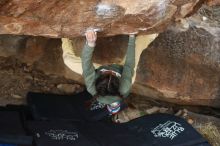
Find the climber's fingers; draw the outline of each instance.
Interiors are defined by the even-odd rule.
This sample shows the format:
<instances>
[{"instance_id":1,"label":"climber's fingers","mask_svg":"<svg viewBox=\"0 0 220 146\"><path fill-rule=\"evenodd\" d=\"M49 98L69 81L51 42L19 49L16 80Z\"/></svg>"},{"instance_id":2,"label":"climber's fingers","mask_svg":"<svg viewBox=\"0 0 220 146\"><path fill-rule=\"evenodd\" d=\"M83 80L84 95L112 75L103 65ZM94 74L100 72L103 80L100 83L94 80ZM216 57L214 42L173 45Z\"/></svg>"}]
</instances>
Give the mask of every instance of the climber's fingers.
<instances>
[{"instance_id":1,"label":"climber's fingers","mask_svg":"<svg viewBox=\"0 0 220 146\"><path fill-rule=\"evenodd\" d=\"M95 42L97 38L97 33L91 30L90 30L86 32L86 38L88 42Z\"/></svg>"},{"instance_id":2,"label":"climber's fingers","mask_svg":"<svg viewBox=\"0 0 220 146\"><path fill-rule=\"evenodd\" d=\"M86 34L85 32L87 43L90 47L94 47L96 43L97 37L97 33L92 29L87 29Z\"/></svg>"}]
</instances>

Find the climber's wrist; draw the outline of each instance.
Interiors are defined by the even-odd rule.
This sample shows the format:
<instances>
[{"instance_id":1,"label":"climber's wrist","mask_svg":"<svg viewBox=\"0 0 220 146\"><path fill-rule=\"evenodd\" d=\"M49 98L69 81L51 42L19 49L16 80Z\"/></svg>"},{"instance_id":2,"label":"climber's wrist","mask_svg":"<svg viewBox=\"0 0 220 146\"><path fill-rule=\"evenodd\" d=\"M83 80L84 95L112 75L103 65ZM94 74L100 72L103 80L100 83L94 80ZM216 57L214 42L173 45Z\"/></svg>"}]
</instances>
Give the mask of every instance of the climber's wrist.
<instances>
[{"instance_id":1,"label":"climber's wrist","mask_svg":"<svg viewBox=\"0 0 220 146\"><path fill-rule=\"evenodd\" d=\"M92 48L96 46L96 43L94 42L88 42L87 40L87 44L89 47L93 47Z\"/></svg>"}]
</instances>

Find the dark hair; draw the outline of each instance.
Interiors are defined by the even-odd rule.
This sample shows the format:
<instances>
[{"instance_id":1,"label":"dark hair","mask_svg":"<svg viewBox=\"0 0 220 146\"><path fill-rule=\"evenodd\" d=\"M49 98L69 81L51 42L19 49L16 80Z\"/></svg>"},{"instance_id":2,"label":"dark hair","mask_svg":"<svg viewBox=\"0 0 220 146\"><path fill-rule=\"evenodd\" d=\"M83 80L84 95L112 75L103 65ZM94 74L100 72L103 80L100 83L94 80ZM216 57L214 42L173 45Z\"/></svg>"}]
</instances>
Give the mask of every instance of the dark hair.
<instances>
[{"instance_id":1,"label":"dark hair","mask_svg":"<svg viewBox=\"0 0 220 146\"><path fill-rule=\"evenodd\" d=\"M95 84L97 93L97 95L104 96L108 95L115 96L120 95L119 90L119 81L118 77L115 76L111 74L101 74L96 80Z\"/></svg>"}]
</instances>

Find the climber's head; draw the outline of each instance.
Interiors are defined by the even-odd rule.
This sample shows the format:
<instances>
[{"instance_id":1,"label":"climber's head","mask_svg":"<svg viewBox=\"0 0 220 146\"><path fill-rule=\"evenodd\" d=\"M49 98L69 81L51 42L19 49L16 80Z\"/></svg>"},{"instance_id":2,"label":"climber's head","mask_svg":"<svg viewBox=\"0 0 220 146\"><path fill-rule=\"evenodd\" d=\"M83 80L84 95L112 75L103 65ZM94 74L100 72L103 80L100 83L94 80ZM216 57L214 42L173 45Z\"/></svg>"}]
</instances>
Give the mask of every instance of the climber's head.
<instances>
[{"instance_id":1,"label":"climber's head","mask_svg":"<svg viewBox=\"0 0 220 146\"><path fill-rule=\"evenodd\" d=\"M101 96L107 96L105 95L115 96L119 95L119 81L118 77L115 76L111 74L101 74L96 80L95 84L96 88L97 94Z\"/></svg>"},{"instance_id":2,"label":"climber's head","mask_svg":"<svg viewBox=\"0 0 220 146\"><path fill-rule=\"evenodd\" d=\"M120 98L119 87L119 78L116 76L110 73L106 73L102 74L97 78L95 83L97 94L97 95L102 102L106 104L110 104L120 99L119 96Z\"/></svg>"}]
</instances>

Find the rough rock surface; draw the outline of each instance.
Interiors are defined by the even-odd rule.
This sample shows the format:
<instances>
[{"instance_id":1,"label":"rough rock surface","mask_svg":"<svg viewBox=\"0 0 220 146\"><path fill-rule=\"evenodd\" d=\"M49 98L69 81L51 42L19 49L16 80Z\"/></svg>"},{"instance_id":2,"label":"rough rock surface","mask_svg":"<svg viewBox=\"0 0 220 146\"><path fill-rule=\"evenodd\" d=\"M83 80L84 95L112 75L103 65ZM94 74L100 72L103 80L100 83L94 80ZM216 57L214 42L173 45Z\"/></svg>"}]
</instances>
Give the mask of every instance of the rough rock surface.
<instances>
[{"instance_id":1,"label":"rough rock surface","mask_svg":"<svg viewBox=\"0 0 220 146\"><path fill-rule=\"evenodd\" d=\"M200 7L205 0L139 0L91 0L45 0L0 0L0 34L20 34L53 37L75 37L83 35L86 28L91 27L99 29L102 31L102 35L108 35L125 34L138 31L144 33L150 34L162 31L171 23L187 16L191 14Z\"/></svg>"},{"instance_id":2,"label":"rough rock surface","mask_svg":"<svg viewBox=\"0 0 220 146\"><path fill-rule=\"evenodd\" d=\"M180 32L168 31L161 34L155 39L153 43L142 53L138 68L136 82L133 91L138 94L143 94L141 95L152 97L156 99L163 100L180 104L201 105L206 105L216 107L220 107L220 42L219 37L216 37L211 34L203 29L192 28L185 32Z\"/></svg>"}]
</instances>

